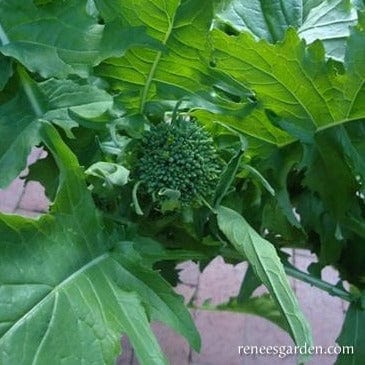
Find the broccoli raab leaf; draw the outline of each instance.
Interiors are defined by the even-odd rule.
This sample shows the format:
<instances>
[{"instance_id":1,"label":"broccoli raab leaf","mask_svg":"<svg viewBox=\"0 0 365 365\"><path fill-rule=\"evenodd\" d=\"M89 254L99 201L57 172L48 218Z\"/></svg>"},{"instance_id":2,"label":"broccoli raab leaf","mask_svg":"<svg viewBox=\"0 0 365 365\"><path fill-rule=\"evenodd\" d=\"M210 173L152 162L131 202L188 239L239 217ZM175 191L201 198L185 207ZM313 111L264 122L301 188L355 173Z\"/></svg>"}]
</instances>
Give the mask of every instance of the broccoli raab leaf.
<instances>
[{"instance_id":1,"label":"broccoli raab leaf","mask_svg":"<svg viewBox=\"0 0 365 365\"><path fill-rule=\"evenodd\" d=\"M347 72L343 74L342 65L325 61L322 43L317 42L308 47L299 38L293 29L288 31L283 42L272 45L263 40L257 41L250 35L245 33L235 37L231 37L219 30L215 30L212 35L215 49L214 55L217 69L237 80L254 91L263 107L272 111L281 117L289 120L298 129L312 134L318 129L364 117L364 111L361 106L365 91L364 80L364 68L365 54L361 51L364 38L364 33L355 28L348 42L345 66Z\"/></svg>"},{"instance_id":2,"label":"broccoli raab leaf","mask_svg":"<svg viewBox=\"0 0 365 365\"><path fill-rule=\"evenodd\" d=\"M222 7L217 14L217 18L220 22L227 23L239 31L249 31L260 39L266 39L271 42L274 42L282 39L286 30L290 26L300 27L302 20L302 1L295 0L285 1L273 0L275 1L257 0L252 1L244 0L229 0L224 2Z\"/></svg>"},{"instance_id":3,"label":"broccoli raab leaf","mask_svg":"<svg viewBox=\"0 0 365 365\"><path fill-rule=\"evenodd\" d=\"M112 86L116 89L121 91L121 100L128 109L134 112L143 111L147 101L165 96L170 97L179 89L178 95L183 95L205 90L206 79L210 78L209 71L206 65L202 60L204 55L207 56L207 35L213 15L212 2L207 0L197 2L193 0L153 1L143 0L134 2L132 7L128 2L119 2L111 0L97 0L96 4L100 9L102 15L108 19L119 16L132 26L145 25L150 35L161 42L165 48L161 51L132 49L124 57L109 59L98 68L98 74L111 80Z\"/></svg>"},{"instance_id":4,"label":"broccoli raab leaf","mask_svg":"<svg viewBox=\"0 0 365 365\"><path fill-rule=\"evenodd\" d=\"M335 264L343 277L361 289L364 284L364 214L365 146L364 110L365 90L364 16L361 1L339 0L238 1L234 0L138 0L132 1L108 0L0 0L0 186L4 187L22 171L32 146L42 144L49 153L47 159L33 168L29 177L43 181L53 202L50 213L36 220L0 214L0 364L92 363L112 364L119 352L120 333L127 333L142 365L167 363L149 326L149 320L163 321L187 338L195 349L199 348L199 336L182 301L162 278L167 267L173 273L173 262L193 258L205 262L219 251L229 259L249 259L256 277L270 290L271 297L249 298L240 306L234 299L224 308L261 314L289 332L298 346L311 343L310 331L292 292L273 244L310 246L319 256L319 265ZM214 206L218 211L218 228L205 211L184 215L188 223L176 217L152 218L152 207L141 221L130 207L133 173L119 165L118 198L120 217L107 213L105 222L93 203L80 166L116 166L144 131L146 121L157 122L182 99L181 109L188 110L222 144L221 157L229 162L218 187ZM351 305L339 342L360 343L363 312ZM221 238L220 229L235 248L203 245L191 231L192 227L208 240ZM161 226L179 230L171 239L160 235ZM127 225L112 235L111 228L113 219ZM168 260L159 274L151 269L152 263ZM249 296L258 283L250 282L241 297ZM238 135L244 150L232 157ZM359 351L353 363L363 365L363 355ZM266 241L256 232L265 231ZM78 162L69 149L78 153ZM220 207L222 203L238 211ZM164 247L173 242L174 250ZM163 243L151 244L160 237Z\"/></svg>"},{"instance_id":5,"label":"broccoli raab leaf","mask_svg":"<svg viewBox=\"0 0 365 365\"><path fill-rule=\"evenodd\" d=\"M350 26L356 25L357 13L352 0L328 0L326 1L322 1L317 7L311 8L308 15L301 25L298 32L300 37L305 39L307 43L311 43L318 39L322 41L326 51L326 56L339 60L343 60L346 50L346 40L350 33Z\"/></svg>"},{"instance_id":6,"label":"broccoli raab leaf","mask_svg":"<svg viewBox=\"0 0 365 365\"><path fill-rule=\"evenodd\" d=\"M104 25L98 23L98 19L87 13L87 0L71 0L66 3L57 1L38 8L32 0L5 0L0 2L0 52L7 56L13 57L27 67L30 71L37 72L44 77L56 76L64 77L70 74L77 74L81 76L87 76L92 67L98 64L104 59L114 56L121 56L131 45L156 46L157 42L147 36L142 28L123 27L121 22L108 23Z\"/></svg>"},{"instance_id":7,"label":"broccoli raab leaf","mask_svg":"<svg viewBox=\"0 0 365 365\"><path fill-rule=\"evenodd\" d=\"M345 319L340 336L338 337L337 342L342 346L346 348L347 347L353 346L353 352L340 354L335 364L335 365L362 364L365 362L365 350L363 345L365 340L365 312L363 308L358 303L354 303L350 305L350 306L346 315Z\"/></svg>"},{"instance_id":8,"label":"broccoli raab leaf","mask_svg":"<svg viewBox=\"0 0 365 365\"><path fill-rule=\"evenodd\" d=\"M213 306L209 304L206 304L198 309L213 310L226 311L238 313L243 313L252 315L256 315L264 318L270 321L281 328L286 331L288 330L287 323L281 312L279 311L276 303L268 293L263 295L249 298L244 301L240 302L235 298L231 298L227 303L220 304L216 306Z\"/></svg>"},{"instance_id":9,"label":"broccoli raab leaf","mask_svg":"<svg viewBox=\"0 0 365 365\"><path fill-rule=\"evenodd\" d=\"M260 167L279 194L271 201L278 200L273 206L266 205L264 212L277 211L285 214L291 225L301 229L305 235L312 234L312 247L319 255L322 265L346 261L346 270L341 270L343 278L349 280L357 285L361 283L361 270L353 268L347 257L355 245L360 249L363 237L358 234L363 215L364 203L360 193L363 189L365 176L365 160L361 141L363 137L363 120L365 113L363 105L364 95L365 64L363 23L365 18L361 15L357 26L352 29L351 34L346 43L346 55L344 65L325 60L320 43L306 47L293 32L289 32L286 39L281 43L270 45L263 41L256 42L248 35L228 39L231 43L248 45L241 51L239 60L227 55L227 48L218 52L218 68L220 63L224 71L250 85L256 91L258 100L267 111L270 120L299 142L291 146L279 145L280 149L266 159ZM284 238L288 231L285 224L279 224L278 215L271 214L271 221L263 222L263 226ZM233 121L226 118L225 122L247 134L247 120L259 112L255 110L245 122ZM294 206L301 217L301 224L292 219ZM355 259L364 262L363 255L358 252ZM289 196L288 185L292 185ZM348 224L350 216L353 224ZM321 247L315 247L318 241ZM314 231L318 238L313 237ZM295 176L294 181L288 181Z\"/></svg>"},{"instance_id":10,"label":"broccoli raab leaf","mask_svg":"<svg viewBox=\"0 0 365 365\"><path fill-rule=\"evenodd\" d=\"M222 7L217 14L218 23L228 24L239 31L249 31L259 39L265 39L271 42L281 41L284 37L285 33L289 27L293 27L297 29L301 38L304 38L309 44L318 39L323 41L327 56L342 60L345 52L345 41L349 34L349 27L356 23L357 15L356 11L350 0L305 1L301 0L279 1L259 0L250 1L246 0L229 0L224 2Z\"/></svg>"},{"instance_id":11,"label":"broccoli raab leaf","mask_svg":"<svg viewBox=\"0 0 365 365\"><path fill-rule=\"evenodd\" d=\"M313 136L317 131L364 117L362 102L364 98L364 60L365 56L363 51L364 37L363 27L364 17L360 14L358 25L352 28L350 36L344 42L344 64L326 59L323 44L317 41L307 46L294 29L287 30L281 41L271 45L266 39L257 40L254 36L247 32L233 36L217 29L213 30L212 35L213 48L211 65L214 70L235 81L238 89L244 90L252 89L256 106L251 108L250 112L243 117L226 113L217 115L207 111L200 111L195 114L208 122L218 120L244 133L249 140L249 154L264 157L272 153L274 146L282 148L291 143L296 139L301 139L306 142L313 141ZM274 115L278 116L280 123L275 120Z\"/></svg>"},{"instance_id":12,"label":"broccoli raab leaf","mask_svg":"<svg viewBox=\"0 0 365 365\"><path fill-rule=\"evenodd\" d=\"M244 133L249 138L249 153L264 158L271 155L273 150L264 151L272 145L282 148L298 139L303 143L314 143L314 135L321 130L361 119L365 114L362 101L364 99L365 57L363 50L364 38L363 24L364 17L360 16L358 25L352 29L351 34L346 43L345 63L341 64L332 60L326 61L322 43L318 41L308 47L292 28L288 30L284 39L276 44L271 44L264 40L257 40L247 32L236 36L230 36L219 30L212 30L214 69L233 79L245 89L249 88L254 92L257 106L244 118L226 114L217 116L206 112L200 112L199 117L208 120L218 120Z\"/></svg>"},{"instance_id":13,"label":"broccoli raab leaf","mask_svg":"<svg viewBox=\"0 0 365 365\"><path fill-rule=\"evenodd\" d=\"M251 115L249 111L257 106L247 101L248 90L242 87L242 83L224 75L208 65L211 61L214 65L215 60L211 58L211 41L208 35L214 14L212 1L197 2L190 0L168 2L168 6L162 1L153 2L145 0L137 1L132 8L129 4L108 0L99 0L95 2L104 18L113 20L119 14L125 21L134 26L143 25L147 27L147 33L164 44L164 50L150 50L130 49L123 58L111 58L102 63L96 70L98 75L106 78L110 81L112 88L120 92L117 99L130 113L144 112L150 117L160 117L167 104L171 108L178 99L189 96L193 107L215 112L213 116L197 112L196 116L207 124L210 116L212 120L221 119L232 119L234 125L237 119L241 121L244 116L249 116L245 124L240 126L249 135L260 141L281 145L291 140L290 136L272 125L261 109ZM223 95L226 91L237 96L240 102L233 102Z\"/></svg>"},{"instance_id":14,"label":"broccoli raab leaf","mask_svg":"<svg viewBox=\"0 0 365 365\"><path fill-rule=\"evenodd\" d=\"M47 123L43 123L40 129L42 139L54 156L60 169L60 188L50 215L44 215L39 220L0 214L1 237L0 254L0 363L5 364L40 364L65 362L69 364L89 363L112 364L120 350L120 333L126 333L137 352L137 356L141 364L162 364L167 363L149 326L148 319L163 321L188 338L197 350L199 346L199 338L189 314L182 301L158 274L145 266L133 249L130 242L122 242L114 247L112 237L107 237L85 184L82 172L75 157L71 154L53 127ZM22 347L22 352L13 350Z\"/></svg>"},{"instance_id":15,"label":"broccoli raab leaf","mask_svg":"<svg viewBox=\"0 0 365 365\"><path fill-rule=\"evenodd\" d=\"M221 230L236 249L244 255L250 263L255 273L267 288L278 306L285 320L288 331L297 345L300 346L308 345L312 343L311 331L309 325L300 309L298 302L290 286L279 258L273 246L259 235L245 220L241 215L231 209L221 206L218 210L218 225Z\"/></svg>"},{"instance_id":16,"label":"broccoli raab leaf","mask_svg":"<svg viewBox=\"0 0 365 365\"><path fill-rule=\"evenodd\" d=\"M78 125L70 116L70 111L84 118L94 118L106 112L113 104L112 96L92 85L80 85L70 80L49 79L39 83L34 82L23 69L19 68L19 87L17 95L7 102L0 106L0 168L1 172L0 179L0 188L8 185L25 167L27 157L32 147L40 142L39 127L42 120L47 120L63 128L69 136L72 136L70 129Z\"/></svg>"}]
</instances>

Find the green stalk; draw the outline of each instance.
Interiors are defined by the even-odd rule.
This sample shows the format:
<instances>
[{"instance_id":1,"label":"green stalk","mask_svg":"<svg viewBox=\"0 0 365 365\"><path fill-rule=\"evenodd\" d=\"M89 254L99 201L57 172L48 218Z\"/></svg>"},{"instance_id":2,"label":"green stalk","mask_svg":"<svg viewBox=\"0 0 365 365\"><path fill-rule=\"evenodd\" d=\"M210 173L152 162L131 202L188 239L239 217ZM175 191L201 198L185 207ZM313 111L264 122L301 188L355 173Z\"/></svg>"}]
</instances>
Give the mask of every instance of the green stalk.
<instances>
[{"instance_id":1,"label":"green stalk","mask_svg":"<svg viewBox=\"0 0 365 365\"><path fill-rule=\"evenodd\" d=\"M285 271L287 275L318 288L328 293L332 296L336 296L348 302L352 302L358 299L359 297L345 290L327 282L315 277L311 276L310 274L306 273L287 263L283 265ZM232 259L236 259L245 260L240 253L239 255L235 250L230 250L226 253L221 249L220 253L224 257Z\"/></svg>"},{"instance_id":2,"label":"green stalk","mask_svg":"<svg viewBox=\"0 0 365 365\"><path fill-rule=\"evenodd\" d=\"M358 298L354 295L345 290L331 284L304 272L301 271L292 266L284 265L284 267L286 274L296 279L300 280L318 288L328 293L333 296L336 296L340 298L349 302L352 302Z\"/></svg>"},{"instance_id":3,"label":"green stalk","mask_svg":"<svg viewBox=\"0 0 365 365\"><path fill-rule=\"evenodd\" d=\"M140 108L140 113L143 114L144 110L145 104L147 100L148 93L151 85L160 60L162 55L162 51L158 51L156 55L155 59L148 75L142 94ZM161 45L165 46L169 38L173 28L174 19L169 19L169 25L164 38Z\"/></svg>"}]
</instances>

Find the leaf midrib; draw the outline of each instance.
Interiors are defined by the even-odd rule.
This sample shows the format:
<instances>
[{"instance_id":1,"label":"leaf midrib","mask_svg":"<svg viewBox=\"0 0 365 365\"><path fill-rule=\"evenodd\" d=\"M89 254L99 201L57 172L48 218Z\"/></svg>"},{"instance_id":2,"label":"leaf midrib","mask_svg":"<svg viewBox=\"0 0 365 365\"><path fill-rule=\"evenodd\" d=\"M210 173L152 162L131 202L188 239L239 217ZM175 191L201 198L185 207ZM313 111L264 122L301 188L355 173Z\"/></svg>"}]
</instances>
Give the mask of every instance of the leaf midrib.
<instances>
[{"instance_id":1,"label":"leaf midrib","mask_svg":"<svg viewBox=\"0 0 365 365\"><path fill-rule=\"evenodd\" d=\"M313 25L301 28L298 29L298 34L300 34L309 30L311 30L326 27L330 26L335 24L336 25L340 24L353 23L356 21L356 18L349 18L351 19L334 21L332 22L322 23L316 24L314 27ZM336 38L340 38L338 37L332 37L328 39ZM321 36L321 40L323 39ZM345 36L346 35L342 36L345 37Z\"/></svg>"},{"instance_id":2,"label":"leaf midrib","mask_svg":"<svg viewBox=\"0 0 365 365\"><path fill-rule=\"evenodd\" d=\"M144 87L142 93L140 108L140 113L143 114L144 108L147 98L148 92L152 83L155 74L160 60L162 55L162 51L158 51L155 58L149 73ZM175 17L177 12L177 8L174 14L174 15L171 19L168 17L169 26L168 27L164 38L162 42L162 46L166 46L174 26Z\"/></svg>"}]
</instances>

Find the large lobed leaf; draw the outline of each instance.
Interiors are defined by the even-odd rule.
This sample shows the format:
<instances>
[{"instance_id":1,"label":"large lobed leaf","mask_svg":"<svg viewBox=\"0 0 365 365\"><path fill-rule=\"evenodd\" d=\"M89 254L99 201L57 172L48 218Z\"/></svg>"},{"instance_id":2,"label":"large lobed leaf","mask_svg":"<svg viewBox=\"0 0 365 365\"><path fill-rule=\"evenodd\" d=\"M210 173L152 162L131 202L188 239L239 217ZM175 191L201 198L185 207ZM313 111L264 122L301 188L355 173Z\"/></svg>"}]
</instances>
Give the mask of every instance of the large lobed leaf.
<instances>
[{"instance_id":1,"label":"large lobed leaf","mask_svg":"<svg viewBox=\"0 0 365 365\"><path fill-rule=\"evenodd\" d=\"M84 77L88 75L90 69L108 57L123 55L126 50L133 45L150 46L154 47L159 44L145 34L144 29L140 28L124 27L121 22L112 22L102 25L92 11L88 11L86 0L70 0L65 3L57 1L41 6L36 6L33 0L2 0L0 4L0 52L5 55L16 59L31 71L36 72L45 77L64 77L70 74L76 74Z\"/></svg>"},{"instance_id":2,"label":"large lobed leaf","mask_svg":"<svg viewBox=\"0 0 365 365\"><path fill-rule=\"evenodd\" d=\"M340 67L334 63L325 61L323 46L317 42L308 47L299 38L293 29L288 31L283 42L272 45L263 40L257 41L249 34L245 33L235 37L231 37L218 30L213 31L212 35L214 43L217 69L228 75L253 90L262 106L283 118L289 120L297 131L303 130L308 133L314 133L317 129L364 117L364 111L361 106L365 91L364 80L364 73L365 55L363 49L364 33L359 25L353 32L348 41L345 66L347 72L343 74Z\"/></svg>"},{"instance_id":3,"label":"large lobed leaf","mask_svg":"<svg viewBox=\"0 0 365 365\"><path fill-rule=\"evenodd\" d=\"M131 3L112 0L95 0L96 5L106 25L99 24L96 9L86 9L86 1L55 2L38 8L29 1L0 1L0 90L12 74L11 56L42 76L87 75L89 68L112 56L120 56L133 42L154 45L156 40L162 43L163 49L131 49L123 57L109 59L98 68L98 74L109 79L113 88L121 92L117 99L130 112L144 112L147 101L162 98L176 99L186 94L211 92L218 72L222 77L223 91L245 99L248 88L254 91L257 101L248 106L246 116L228 114L217 117L207 112L199 114L204 121L218 119L258 141L282 147L296 139L312 144L306 184L326 200L338 217L344 214L354 189L352 170L363 176L364 167L360 149L348 149L347 130L335 130L332 135L320 134L323 129L364 117L363 103L365 70L363 19L345 44L349 26L356 17L349 1L253 1L242 15L252 14L242 28L271 41L283 40L273 45L264 40L258 41L248 33L233 37L215 29L211 35L215 53L209 58L207 33L213 17L212 2L141 0ZM37 221L16 217L0 216L3 244L0 250L0 329L1 363L50 363L52 354L76 364L82 359L87 362L110 363L117 353L118 332L127 332L144 365L165 362L148 326L148 318L165 321L187 337L198 347L198 338L189 316L164 282L152 271L144 267L130 243L124 242L110 251L112 242L102 234L100 221L80 179L77 164L55 135L52 128L43 126L44 119L55 123L71 135L70 129L78 124L72 117L91 118L101 115L112 106L112 99L107 93L89 85L80 85L74 81L52 79L37 83L20 72L22 82L16 96L0 107L0 185L4 186L22 170L31 147L43 140L60 156L61 186L52 214ZM285 277L273 247L259 236L237 213L221 208L218 216L221 229L241 253L248 257L260 278L268 287L279 306L287 327L297 344L310 344L309 330ZM317 29L325 30L324 49L318 41L308 47L299 38L304 37L310 42L323 36ZM346 53L344 66L325 60L325 53L340 58ZM336 154L339 146L348 150L346 164L337 164L342 157ZM331 199L339 186L342 194L340 199ZM321 177L335 178L330 188ZM21 343L25 353L10 351ZM293 25L299 29L299 35L292 29L285 34L287 27ZM246 2L226 1L237 6L245 6ZM151 38L145 37L140 25L145 26ZM91 352L87 344L94 341L98 344ZM44 325L37 328L32 321L40 321ZM229 90L223 80L236 87ZM282 203L289 203L289 197L285 195ZM286 204L286 212L292 212L291 206ZM323 173L319 179L315 172L319 170ZM40 30L36 34L29 27ZM282 182L286 186L286 172Z\"/></svg>"},{"instance_id":4,"label":"large lobed leaf","mask_svg":"<svg viewBox=\"0 0 365 365\"><path fill-rule=\"evenodd\" d=\"M318 41L308 46L293 29L287 30L283 39L274 45L264 39L258 40L248 32L233 36L216 29L212 31L213 55L214 62L211 66L225 78L229 78L235 82L238 90L244 91L250 89L255 94L256 104L245 116L228 113L215 114L207 111L195 112L198 117L209 122L217 120L245 134L249 140L249 154L269 157L275 147L283 148L297 139L312 143L316 131L363 118L365 114L363 109L365 69L364 38L364 16L360 14L358 25L352 29L350 36L346 38L343 65L333 61L327 61L322 43ZM330 23L334 16L323 14L323 22L328 18Z\"/></svg>"},{"instance_id":5,"label":"large lobed leaf","mask_svg":"<svg viewBox=\"0 0 365 365\"><path fill-rule=\"evenodd\" d=\"M141 363L146 365L167 363L149 326L149 319L162 321L191 340L192 347L199 348L199 337L190 316L181 299L157 273L144 266L129 242L123 242L113 248L114 242L104 233L102 224L83 179L83 175L76 159L69 151L54 128L49 123L42 123L40 135L55 159L60 169L60 185L58 194L50 215L44 215L38 220L1 214L0 219L0 363L5 365L65 363L70 364L113 364L118 353L120 333L127 333Z\"/></svg>"},{"instance_id":6,"label":"large lobed leaf","mask_svg":"<svg viewBox=\"0 0 365 365\"><path fill-rule=\"evenodd\" d=\"M258 145L264 144L281 145L293 140L288 134L273 126L261 110L256 113L250 114L257 106L246 99L251 94L241 83L209 67L209 63L214 64L216 60L211 58L210 49L212 45L209 35L214 14L213 3L209 1L199 2L188 0L167 2L160 0L152 1L142 0L134 2L133 6L113 0L98 0L96 3L103 17L112 21L117 15L133 26L145 25L150 35L161 42L166 47L163 51L147 49L130 49L123 58L111 58L102 63L96 70L97 74L108 79L113 89L119 91L118 101L131 113L145 112L149 116L161 118L161 110L173 108L177 99L188 97L193 108L201 108L194 114L205 124L218 119L229 120L229 124L243 128L246 133L258 141ZM234 103L225 93L233 95L240 100ZM246 117L246 124L236 123L236 119L240 121Z\"/></svg>"},{"instance_id":7,"label":"large lobed leaf","mask_svg":"<svg viewBox=\"0 0 365 365\"><path fill-rule=\"evenodd\" d=\"M176 91L178 95L184 95L200 91L207 91L207 79L211 78L206 62L202 62L207 55L207 36L213 15L212 2L207 0L197 2L193 0L154 1L144 0L133 1L133 4L112 0L97 0L96 3L102 15L107 19L113 19L119 16L132 26L146 26L148 34L163 44L165 50L130 49L123 58L112 58L103 63L98 69L98 74L110 79L113 88L121 91L121 99L126 107L133 112L143 111L147 101L162 97L171 98Z\"/></svg>"}]
</instances>

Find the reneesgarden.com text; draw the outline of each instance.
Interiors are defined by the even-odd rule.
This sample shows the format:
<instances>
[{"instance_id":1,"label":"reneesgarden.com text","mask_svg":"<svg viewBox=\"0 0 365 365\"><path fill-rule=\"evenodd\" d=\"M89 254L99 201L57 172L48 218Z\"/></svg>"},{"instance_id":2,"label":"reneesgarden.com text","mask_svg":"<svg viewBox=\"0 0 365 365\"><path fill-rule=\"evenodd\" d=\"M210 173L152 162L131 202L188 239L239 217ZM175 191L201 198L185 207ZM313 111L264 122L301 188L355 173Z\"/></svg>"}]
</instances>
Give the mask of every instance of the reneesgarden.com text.
<instances>
[{"instance_id":1,"label":"reneesgarden.com text","mask_svg":"<svg viewBox=\"0 0 365 365\"><path fill-rule=\"evenodd\" d=\"M344 354L351 355L355 352L353 346L310 346L306 345L302 346L275 345L260 346L253 345L238 345L238 351L239 355L243 356L270 355L277 356L282 359L288 356L295 355L335 355Z\"/></svg>"}]
</instances>

